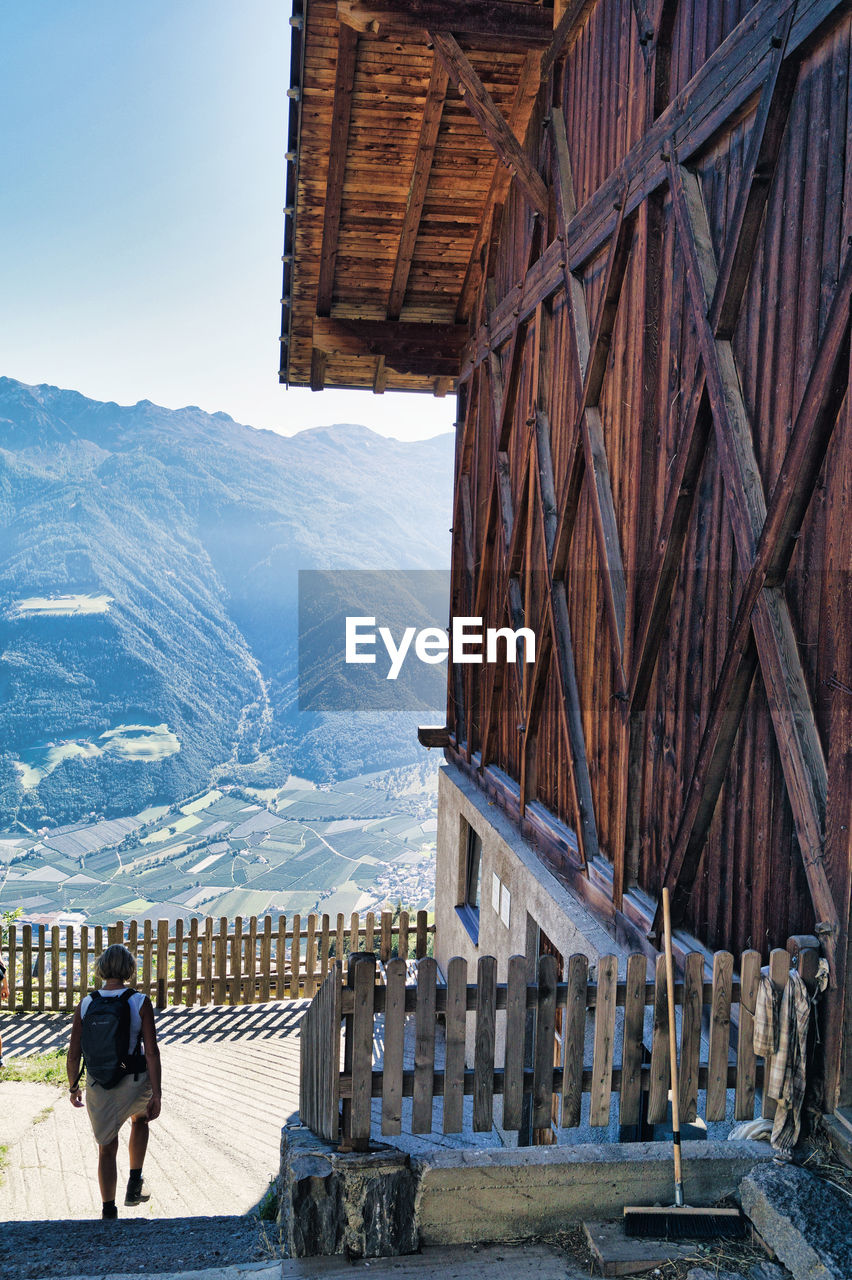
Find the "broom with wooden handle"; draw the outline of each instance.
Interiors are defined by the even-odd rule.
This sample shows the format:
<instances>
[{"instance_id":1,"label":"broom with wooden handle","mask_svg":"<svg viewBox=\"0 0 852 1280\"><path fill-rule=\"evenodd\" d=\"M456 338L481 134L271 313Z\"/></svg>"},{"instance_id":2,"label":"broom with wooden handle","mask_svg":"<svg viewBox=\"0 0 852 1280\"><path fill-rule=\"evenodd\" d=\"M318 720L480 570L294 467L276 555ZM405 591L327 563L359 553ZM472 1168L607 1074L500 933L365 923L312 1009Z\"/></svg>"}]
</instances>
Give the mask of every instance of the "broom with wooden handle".
<instances>
[{"instance_id":1,"label":"broom with wooden handle","mask_svg":"<svg viewBox=\"0 0 852 1280\"><path fill-rule=\"evenodd\" d=\"M673 1239L686 1238L743 1238L747 1223L738 1209L693 1207L685 1204L684 1199L679 1112L677 1051L675 1011L674 973L669 889L662 888L665 953L671 1084L671 1100L675 1197L675 1206L625 1206L624 1211L625 1233L629 1236Z\"/></svg>"}]
</instances>

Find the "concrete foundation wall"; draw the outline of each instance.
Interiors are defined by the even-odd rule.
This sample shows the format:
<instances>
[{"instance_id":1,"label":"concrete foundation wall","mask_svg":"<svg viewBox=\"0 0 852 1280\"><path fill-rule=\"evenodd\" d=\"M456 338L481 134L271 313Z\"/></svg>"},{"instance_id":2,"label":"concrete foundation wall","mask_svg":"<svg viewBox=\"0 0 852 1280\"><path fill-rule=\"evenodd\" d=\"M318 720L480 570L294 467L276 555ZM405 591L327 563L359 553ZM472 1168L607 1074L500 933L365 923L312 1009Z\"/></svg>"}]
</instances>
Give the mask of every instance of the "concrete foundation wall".
<instances>
[{"instance_id":1,"label":"concrete foundation wall","mask_svg":"<svg viewBox=\"0 0 852 1280\"><path fill-rule=\"evenodd\" d=\"M469 962L473 982L479 955L494 955L498 961L497 982L506 982L508 957L515 954L528 954L528 915L541 928L565 959L573 953L584 953L593 965L602 955L617 954L622 962L626 955L577 898L546 869L535 851L488 798L454 766L448 764L440 770L436 874L436 916L435 955L444 973L451 957L462 956ZM482 873L478 939L475 943L456 909L465 899L466 823L482 838ZM492 878L495 874L510 896L508 927L492 904Z\"/></svg>"}]
</instances>

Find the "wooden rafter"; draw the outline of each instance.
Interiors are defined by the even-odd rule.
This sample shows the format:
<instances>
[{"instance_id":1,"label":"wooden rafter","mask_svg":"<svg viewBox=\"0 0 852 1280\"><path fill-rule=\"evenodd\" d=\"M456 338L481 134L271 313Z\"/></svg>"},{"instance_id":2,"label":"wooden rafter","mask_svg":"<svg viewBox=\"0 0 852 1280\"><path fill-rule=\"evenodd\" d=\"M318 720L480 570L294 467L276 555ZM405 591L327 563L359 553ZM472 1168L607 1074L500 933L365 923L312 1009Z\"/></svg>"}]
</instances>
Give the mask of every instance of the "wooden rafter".
<instances>
[{"instance_id":1,"label":"wooden rafter","mask_svg":"<svg viewBox=\"0 0 852 1280\"><path fill-rule=\"evenodd\" d=\"M515 174L517 181L532 206L546 218L548 210L547 190L541 177L532 165L467 57L453 36L433 30L429 33L437 54L443 63L450 77L481 129L492 145L502 163Z\"/></svg>"},{"instance_id":2,"label":"wooden rafter","mask_svg":"<svg viewBox=\"0 0 852 1280\"><path fill-rule=\"evenodd\" d=\"M340 224L341 206L348 140L358 36L352 28L342 25L339 29L329 153L329 160L316 310L319 316L329 316L331 308Z\"/></svg>"},{"instance_id":3,"label":"wooden rafter","mask_svg":"<svg viewBox=\"0 0 852 1280\"><path fill-rule=\"evenodd\" d=\"M584 26L596 6L598 0L568 0L563 14L552 36L552 41L544 56L542 66L542 75L549 75L559 60L566 57L576 42Z\"/></svg>"},{"instance_id":4,"label":"wooden rafter","mask_svg":"<svg viewBox=\"0 0 852 1280\"><path fill-rule=\"evenodd\" d=\"M387 313L388 320L398 320L401 314L437 142L449 78L443 65L436 56L433 63L407 201L404 219L390 291Z\"/></svg>"},{"instance_id":5,"label":"wooden rafter","mask_svg":"<svg viewBox=\"0 0 852 1280\"><path fill-rule=\"evenodd\" d=\"M526 47L546 48L553 35L550 11L540 6L516 4L511 0L338 0L337 15L340 22L349 24L360 31L374 31L378 26L400 31L423 30L466 34L485 39L491 47L499 46L513 50Z\"/></svg>"}]
</instances>

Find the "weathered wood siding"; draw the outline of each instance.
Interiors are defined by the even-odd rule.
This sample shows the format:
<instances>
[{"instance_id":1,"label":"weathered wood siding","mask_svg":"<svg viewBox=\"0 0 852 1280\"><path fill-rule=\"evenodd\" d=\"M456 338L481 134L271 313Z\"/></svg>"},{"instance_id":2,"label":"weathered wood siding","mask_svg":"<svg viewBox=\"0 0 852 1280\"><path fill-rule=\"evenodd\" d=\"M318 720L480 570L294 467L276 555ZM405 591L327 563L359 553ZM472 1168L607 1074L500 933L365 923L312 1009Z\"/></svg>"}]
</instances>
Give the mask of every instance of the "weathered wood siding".
<instances>
[{"instance_id":1,"label":"weathered wood siding","mask_svg":"<svg viewBox=\"0 0 852 1280\"><path fill-rule=\"evenodd\" d=\"M618 275L617 231L626 261L597 402L604 459L597 470L587 444L570 541L556 580L565 584L584 751L598 851L612 869L612 900L619 910L632 885L656 899L682 823L747 574L742 547L749 540L747 484L739 509L720 453L718 416L706 400L695 418L706 443L687 496L688 516L646 699L635 691L643 625L702 352L673 191L681 191L683 219L692 207L689 172L697 175L717 265L723 263L761 101L783 130L730 341L751 433L763 511L786 483L782 466L824 333L852 233L850 142L850 20L843 6L800 1L788 33L789 3L597 1L544 78L525 146L551 192L551 210L545 229L515 184L495 221L460 389L453 583L453 612L484 615L488 625L539 625L541 672L497 677L470 667L451 687L449 718L455 759L505 772L519 785L521 817L538 801L580 835L580 856L565 856L565 871L584 873L581 805L583 761L569 758L569 703L557 664L558 631L548 623L548 538L566 509L580 431L582 375L561 265L553 116L562 110L578 214L567 222L566 253L593 336L605 287ZM839 815L846 810L852 677L848 665L852 429L844 400L816 481L809 483L806 512L788 568L782 555L759 593L752 621L758 640L754 674L698 868L681 903L681 923L711 948L768 950L825 918L813 903L798 841L809 799L789 803L797 761L812 759L818 846L806 851L834 896L842 932L848 915L849 841ZM765 639L787 635L785 618L761 622L759 614L785 598L796 644L772 666ZM834 417L848 378L848 318L833 374ZM782 724L800 727L803 744L789 745L786 775L778 745ZM602 557L610 509L619 552L607 567ZM542 433L552 459L554 504L542 476ZM647 8L652 39L643 46L639 15ZM689 110L714 83L711 105ZM807 698L798 696L796 651ZM618 558L623 566L623 602L618 600ZM780 670L785 688L771 690Z\"/></svg>"}]
</instances>

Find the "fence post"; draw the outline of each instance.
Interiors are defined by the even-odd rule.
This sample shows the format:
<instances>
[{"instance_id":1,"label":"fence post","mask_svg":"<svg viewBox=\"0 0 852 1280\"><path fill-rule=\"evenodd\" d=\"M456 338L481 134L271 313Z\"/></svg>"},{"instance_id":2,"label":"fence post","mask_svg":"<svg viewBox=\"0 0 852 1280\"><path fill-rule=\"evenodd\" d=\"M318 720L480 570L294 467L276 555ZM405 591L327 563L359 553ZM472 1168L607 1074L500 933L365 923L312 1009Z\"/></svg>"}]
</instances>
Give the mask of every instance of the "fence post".
<instances>
[{"instance_id":1,"label":"fence post","mask_svg":"<svg viewBox=\"0 0 852 1280\"><path fill-rule=\"evenodd\" d=\"M80 930L80 997L84 997L88 989L88 954L89 950L88 935L88 926L84 924Z\"/></svg>"},{"instance_id":2,"label":"fence post","mask_svg":"<svg viewBox=\"0 0 852 1280\"><path fill-rule=\"evenodd\" d=\"M184 932L184 922L182 917L177 917L175 924L174 953L174 990L173 1003L178 1006L183 1002L183 954Z\"/></svg>"},{"instance_id":3,"label":"fence post","mask_svg":"<svg viewBox=\"0 0 852 1280\"><path fill-rule=\"evenodd\" d=\"M426 911L421 909L417 913L416 936L416 958L419 960L427 955L427 927L428 923Z\"/></svg>"},{"instance_id":4,"label":"fence post","mask_svg":"<svg viewBox=\"0 0 852 1280\"><path fill-rule=\"evenodd\" d=\"M24 924L22 931L22 1008L28 1011L33 1009L32 972L33 963L32 956L32 924Z\"/></svg>"},{"instance_id":5,"label":"fence post","mask_svg":"<svg viewBox=\"0 0 852 1280\"><path fill-rule=\"evenodd\" d=\"M300 970L301 944L301 915L297 912L293 917L290 956L290 998L298 999L300 995L300 982L299 978Z\"/></svg>"},{"instance_id":6,"label":"fence post","mask_svg":"<svg viewBox=\"0 0 852 1280\"><path fill-rule=\"evenodd\" d=\"M169 925L168 919L159 919L157 925L156 978L157 1000L157 1009L166 1008L168 993Z\"/></svg>"},{"instance_id":7,"label":"fence post","mask_svg":"<svg viewBox=\"0 0 852 1280\"><path fill-rule=\"evenodd\" d=\"M7 937L7 972L9 993L8 1002L8 1007L10 1011L16 1010L17 964L16 927L14 923L9 923Z\"/></svg>"},{"instance_id":8,"label":"fence post","mask_svg":"<svg viewBox=\"0 0 852 1280\"><path fill-rule=\"evenodd\" d=\"M278 921L278 927L276 945L276 974L275 991L276 999L280 1001L286 998L285 972L286 964L286 915L280 915Z\"/></svg>"},{"instance_id":9,"label":"fence post","mask_svg":"<svg viewBox=\"0 0 852 1280\"><path fill-rule=\"evenodd\" d=\"M75 1007L74 992L74 930L73 926L66 926L65 954L66 958L65 981L65 1006L67 1012L71 1012Z\"/></svg>"}]
</instances>

